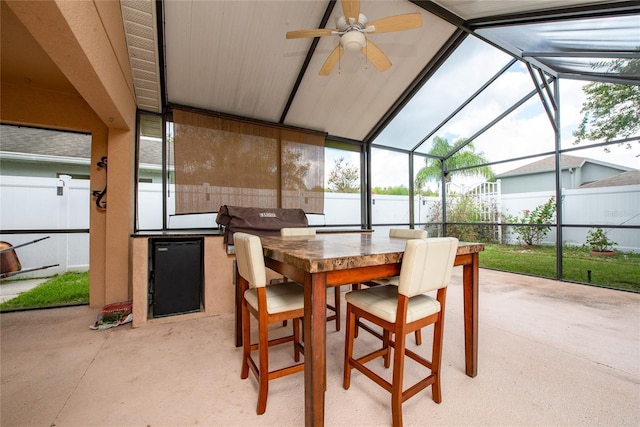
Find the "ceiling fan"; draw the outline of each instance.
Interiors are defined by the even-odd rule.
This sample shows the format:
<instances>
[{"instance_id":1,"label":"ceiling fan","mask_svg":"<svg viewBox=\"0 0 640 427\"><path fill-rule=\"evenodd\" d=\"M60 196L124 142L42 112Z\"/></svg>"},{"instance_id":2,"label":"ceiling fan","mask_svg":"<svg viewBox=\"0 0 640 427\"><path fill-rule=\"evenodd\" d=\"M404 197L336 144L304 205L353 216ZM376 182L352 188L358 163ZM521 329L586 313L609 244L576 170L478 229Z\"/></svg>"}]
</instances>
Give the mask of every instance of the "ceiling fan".
<instances>
[{"instance_id":1,"label":"ceiling fan","mask_svg":"<svg viewBox=\"0 0 640 427\"><path fill-rule=\"evenodd\" d=\"M391 16L369 22L366 16L360 13L360 0L341 0L344 15L337 19L336 29L312 29L291 31L286 34L286 39L332 36L339 35L339 42L335 49L331 52L321 68L319 75L328 76L345 51L362 51L366 58L382 72L386 71L392 64L382 50L367 38L365 34L384 33L419 28L422 24L422 17L420 13L413 13Z\"/></svg>"}]
</instances>

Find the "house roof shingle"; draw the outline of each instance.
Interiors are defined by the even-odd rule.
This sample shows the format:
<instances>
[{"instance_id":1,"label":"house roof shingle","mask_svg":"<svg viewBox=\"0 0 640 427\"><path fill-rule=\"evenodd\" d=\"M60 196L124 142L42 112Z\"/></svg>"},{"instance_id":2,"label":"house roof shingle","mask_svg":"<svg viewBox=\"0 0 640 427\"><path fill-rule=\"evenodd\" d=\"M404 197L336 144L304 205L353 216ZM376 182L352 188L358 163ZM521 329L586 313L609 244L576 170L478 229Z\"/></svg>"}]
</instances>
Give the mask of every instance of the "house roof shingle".
<instances>
[{"instance_id":1,"label":"house roof shingle","mask_svg":"<svg viewBox=\"0 0 640 427\"><path fill-rule=\"evenodd\" d=\"M547 172L555 170L555 156L550 156L545 158L497 175L497 178L502 178L527 174ZM597 160L583 157L562 154L560 157L560 169L565 170L571 168L578 168L584 166L585 163L590 163L604 165L624 172L633 171L634 169L624 166L612 164Z\"/></svg>"},{"instance_id":2,"label":"house roof shingle","mask_svg":"<svg viewBox=\"0 0 640 427\"><path fill-rule=\"evenodd\" d=\"M91 135L79 133L10 125L0 125L0 151L12 153L85 159L91 159ZM162 165L162 143L148 143L144 141L140 144L140 164Z\"/></svg>"},{"instance_id":3,"label":"house roof shingle","mask_svg":"<svg viewBox=\"0 0 640 427\"><path fill-rule=\"evenodd\" d=\"M62 157L71 157L89 159L91 156L91 135L79 133L59 131L37 128L7 125L0 125L0 150L5 152L20 153L38 155L46 155Z\"/></svg>"},{"instance_id":4,"label":"house roof shingle","mask_svg":"<svg viewBox=\"0 0 640 427\"><path fill-rule=\"evenodd\" d=\"M550 171L555 169L555 156L550 156L528 164L501 174L497 175L498 178L541 172ZM561 169L574 168L581 167L587 160L586 158L582 157L567 155L561 155L560 165Z\"/></svg>"},{"instance_id":5,"label":"house roof shingle","mask_svg":"<svg viewBox=\"0 0 640 427\"><path fill-rule=\"evenodd\" d=\"M625 172L603 179L582 185L581 184L580 188L588 188L607 187L616 186L635 185L640 184L640 170L634 170Z\"/></svg>"}]
</instances>

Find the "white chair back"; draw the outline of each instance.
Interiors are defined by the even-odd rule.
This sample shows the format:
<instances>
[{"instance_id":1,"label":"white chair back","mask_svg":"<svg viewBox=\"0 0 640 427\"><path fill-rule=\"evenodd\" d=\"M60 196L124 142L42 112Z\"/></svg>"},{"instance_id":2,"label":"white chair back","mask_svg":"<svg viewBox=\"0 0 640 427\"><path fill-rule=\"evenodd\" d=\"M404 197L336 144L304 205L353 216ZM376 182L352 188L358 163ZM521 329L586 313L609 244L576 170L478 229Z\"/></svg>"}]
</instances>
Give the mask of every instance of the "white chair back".
<instances>
[{"instance_id":1,"label":"white chair back","mask_svg":"<svg viewBox=\"0 0 640 427\"><path fill-rule=\"evenodd\" d=\"M406 248L403 256L399 282L399 293L410 297L448 286L450 281L458 245L458 239L450 237L442 238L420 239L412 239L407 241Z\"/></svg>"},{"instance_id":2,"label":"white chair back","mask_svg":"<svg viewBox=\"0 0 640 427\"><path fill-rule=\"evenodd\" d=\"M428 233L426 230L418 229L389 229L389 237L393 237L409 239L425 239L428 237Z\"/></svg>"},{"instance_id":3,"label":"white chair back","mask_svg":"<svg viewBox=\"0 0 640 427\"><path fill-rule=\"evenodd\" d=\"M240 232L236 232L233 236L238 271L241 276L248 281L251 288L263 287L267 284L264 256L260 239L258 236Z\"/></svg>"},{"instance_id":4,"label":"white chair back","mask_svg":"<svg viewBox=\"0 0 640 427\"><path fill-rule=\"evenodd\" d=\"M296 227L292 228L281 228L281 236L316 236L316 229L307 227Z\"/></svg>"}]
</instances>

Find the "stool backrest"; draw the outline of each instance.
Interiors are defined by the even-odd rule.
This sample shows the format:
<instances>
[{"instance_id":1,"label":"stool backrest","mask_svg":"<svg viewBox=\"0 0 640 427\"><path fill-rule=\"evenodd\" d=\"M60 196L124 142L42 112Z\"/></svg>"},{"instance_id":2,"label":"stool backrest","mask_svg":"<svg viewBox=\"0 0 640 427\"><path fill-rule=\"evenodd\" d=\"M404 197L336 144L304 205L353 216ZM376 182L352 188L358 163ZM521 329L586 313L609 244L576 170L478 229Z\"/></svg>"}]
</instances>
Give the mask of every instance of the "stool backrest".
<instances>
[{"instance_id":1,"label":"stool backrest","mask_svg":"<svg viewBox=\"0 0 640 427\"><path fill-rule=\"evenodd\" d=\"M280 231L282 236L316 236L316 229L307 227L293 227L291 228L282 228Z\"/></svg>"},{"instance_id":2,"label":"stool backrest","mask_svg":"<svg viewBox=\"0 0 640 427\"><path fill-rule=\"evenodd\" d=\"M458 245L458 239L450 237L442 238L420 239L408 239L403 257L399 281L399 293L410 297L448 286L450 281Z\"/></svg>"},{"instance_id":3,"label":"stool backrest","mask_svg":"<svg viewBox=\"0 0 640 427\"><path fill-rule=\"evenodd\" d=\"M263 250L261 242L258 236L240 232L236 232L233 236L238 271L241 276L248 281L251 288L266 286L267 281Z\"/></svg>"},{"instance_id":4,"label":"stool backrest","mask_svg":"<svg viewBox=\"0 0 640 427\"><path fill-rule=\"evenodd\" d=\"M409 239L425 239L428 237L428 233L426 230L418 229L389 229L389 237L395 237Z\"/></svg>"}]
</instances>

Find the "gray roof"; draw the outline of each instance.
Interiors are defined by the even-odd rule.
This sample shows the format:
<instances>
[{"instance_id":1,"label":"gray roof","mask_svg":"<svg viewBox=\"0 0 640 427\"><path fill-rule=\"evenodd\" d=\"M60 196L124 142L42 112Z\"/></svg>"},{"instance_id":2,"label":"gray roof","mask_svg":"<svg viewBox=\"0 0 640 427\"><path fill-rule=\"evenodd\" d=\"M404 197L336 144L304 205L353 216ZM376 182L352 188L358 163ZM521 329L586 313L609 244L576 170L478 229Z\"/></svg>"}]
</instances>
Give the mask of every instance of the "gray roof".
<instances>
[{"instance_id":1,"label":"gray roof","mask_svg":"<svg viewBox=\"0 0 640 427\"><path fill-rule=\"evenodd\" d=\"M71 132L67 132L20 126L0 125L0 150L6 152L39 155L44 155L64 157L71 157L89 159L91 155L91 135Z\"/></svg>"},{"instance_id":2,"label":"gray roof","mask_svg":"<svg viewBox=\"0 0 640 427\"><path fill-rule=\"evenodd\" d=\"M0 151L14 153L87 159L91 159L91 135L87 134L11 125L0 125ZM140 151L140 164L162 165L162 143L148 142L142 141Z\"/></svg>"},{"instance_id":3,"label":"gray roof","mask_svg":"<svg viewBox=\"0 0 640 427\"><path fill-rule=\"evenodd\" d=\"M550 156L548 157L498 175L497 178L526 174L555 170L555 156ZM581 167L587 159L582 157L566 155L561 155L560 165L561 169L574 168Z\"/></svg>"},{"instance_id":4,"label":"gray roof","mask_svg":"<svg viewBox=\"0 0 640 427\"><path fill-rule=\"evenodd\" d=\"M550 156L540 160L506 172L498 175L497 178L501 178L520 175L546 172L555 170L555 156ZM612 164L592 159L581 157L562 154L560 160L560 169L565 170L571 168L580 168L586 163L605 165L614 169L618 169L622 172L633 171L634 169L619 165Z\"/></svg>"},{"instance_id":5,"label":"gray roof","mask_svg":"<svg viewBox=\"0 0 640 427\"><path fill-rule=\"evenodd\" d=\"M609 187L616 186L635 185L640 184L640 170L634 170L625 172L600 180L596 181L580 186L580 188L586 188Z\"/></svg>"}]
</instances>

